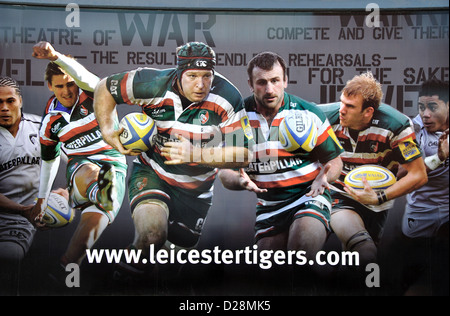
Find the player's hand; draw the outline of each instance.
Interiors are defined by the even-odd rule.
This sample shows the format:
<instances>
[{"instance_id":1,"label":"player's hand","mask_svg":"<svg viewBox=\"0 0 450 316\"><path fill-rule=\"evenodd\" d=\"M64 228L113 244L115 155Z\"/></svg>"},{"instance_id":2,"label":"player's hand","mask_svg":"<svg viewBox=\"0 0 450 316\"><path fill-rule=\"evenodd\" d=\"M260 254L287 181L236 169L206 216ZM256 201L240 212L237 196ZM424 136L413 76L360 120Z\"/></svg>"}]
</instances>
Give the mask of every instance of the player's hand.
<instances>
[{"instance_id":1,"label":"player's hand","mask_svg":"<svg viewBox=\"0 0 450 316\"><path fill-rule=\"evenodd\" d=\"M362 177L362 181L364 185L364 189L362 191L361 189L357 190L350 187L346 185L344 186L344 190L349 194L350 194L352 198L363 204L370 205L379 205L378 197L377 196L376 192L372 189L367 180L365 177Z\"/></svg>"},{"instance_id":2,"label":"player's hand","mask_svg":"<svg viewBox=\"0 0 450 316\"><path fill-rule=\"evenodd\" d=\"M311 190L305 195L311 197L315 197L319 195L322 195L325 191L330 189L330 185L328 182L328 173L331 168L331 165L327 164L324 168L323 172L316 177L311 186Z\"/></svg>"},{"instance_id":3,"label":"player's hand","mask_svg":"<svg viewBox=\"0 0 450 316\"><path fill-rule=\"evenodd\" d=\"M124 131L123 127L118 130L111 130L110 132L106 132L102 130L102 134L103 140L109 144L122 154L124 155L135 156L139 155L141 152L136 150L128 149L126 149L123 145L120 140L120 134Z\"/></svg>"},{"instance_id":4,"label":"player's hand","mask_svg":"<svg viewBox=\"0 0 450 316\"><path fill-rule=\"evenodd\" d=\"M31 204L33 205L23 206L22 208L21 215L28 219L28 221L34 225L34 222L36 217L39 213L39 212L36 207L35 209L35 204Z\"/></svg>"},{"instance_id":5,"label":"player's hand","mask_svg":"<svg viewBox=\"0 0 450 316\"><path fill-rule=\"evenodd\" d=\"M240 175L239 182L240 186L244 189L252 192L259 193L263 193L267 192L267 189L262 189L257 186L250 178L246 172L241 167L239 177Z\"/></svg>"},{"instance_id":6,"label":"player's hand","mask_svg":"<svg viewBox=\"0 0 450 316\"><path fill-rule=\"evenodd\" d=\"M45 227L45 223L43 221L43 217L45 213L45 209L47 206L44 198L40 198L38 199L37 199L36 203L31 210L29 214L29 220L35 227L40 228L40 229Z\"/></svg>"},{"instance_id":7,"label":"player's hand","mask_svg":"<svg viewBox=\"0 0 450 316\"><path fill-rule=\"evenodd\" d=\"M59 189L52 190L52 192L58 194L62 196L67 200L69 201L69 191L67 189L63 188L57 188Z\"/></svg>"},{"instance_id":8,"label":"player's hand","mask_svg":"<svg viewBox=\"0 0 450 316\"><path fill-rule=\"evenodd\" d=\"M33 46L33 51L32 56L39 59L49 59L50 61L54 61L58 58L56 54L56 51L49 42L41 41Z\"/></svg>"},{"instance_id":9,"label":"player's hand","mask_svg":"<svg viewBox=\"0 0 450 316\"><path fill-rule=\"evenodd\" d=\"M167 141L161 149L161 155L169 160L164 162L169 165L184 164L193 162L192 155L194 151L194 148L190 141L181 135L176 135L178 141Z\"/></svg>"},{"instance_id":10,"label":"player's hand","mask_svg":"<svg viewBox=\"0 0 450 316\"><path fill-rule=\"evenodd\" d=\"M446 129L439 138L438 151L438 156L441 161L442 161L446 160L449 156L449 129Z\"/></svg>"}]
</instances>

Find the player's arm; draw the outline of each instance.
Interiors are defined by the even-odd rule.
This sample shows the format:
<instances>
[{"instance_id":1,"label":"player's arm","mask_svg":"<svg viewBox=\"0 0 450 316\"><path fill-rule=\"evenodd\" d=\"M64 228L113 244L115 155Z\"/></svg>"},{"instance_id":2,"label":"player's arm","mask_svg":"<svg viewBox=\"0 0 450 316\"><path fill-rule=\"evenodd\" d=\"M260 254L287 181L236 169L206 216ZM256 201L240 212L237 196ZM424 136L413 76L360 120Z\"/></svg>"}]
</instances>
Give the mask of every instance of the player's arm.
<instances>
[{"instance_id":1,"label":"player's arm","mask_svg":"<svg viewBox=\"0 0 450 316\"><path fill-rule=\"evenodd\" d=\"M27 210L28 210L33 207L31 206L25 206L14 201L8 198L4 195L0 193L0 209L5 212L23 215L25 214Z\"/></svg>"},{"instance_id":2,"label":"player's arm","mask_svg":"<svg viewBox=\"0 0 450 316\"><path fill-rule=\"evenodd\" d=\"M192 163L196 163L200 165L216 168L236 168L248 166L248 164L251 158L249 150L244 147L235 147L231 146L221 147L207 147L199 148L192 145L189 140L178 134L178 141L174 141L166 142L161 150L161 155L169 159L165 163L169 165Z\"/></svg>"},{"instance_id":3,"label":"player's arm","mask_svg":"<svg viewBox=\"0 0 450 316\"><path fill-rule=\"evenodd\" d=\"M239 172L231 169L223 169L219 170L218 176L225 188L232 190L247 190L252 192L259 193L267 192L267 189L261 189L253 182L245 171L241 168Z\"/></svg>"},{"instance_id":4,"label":"player's arm","mask_svg":"<svg viewBox=\"0 0 450 316\"><path fill-rule=\"evenodd\" d=\"M74 59L68 57L56 51L50 43L46 42L39 42L33 47L33 51L32 56L38 59L47 59L54 62L58 65L68 74L74 79L78 87L79 87L83 90L93 92L100 79L94 74L87 70L84 66L79 63Z\"/></svg>"},{"instance_id":5,"label":"player's arm","mask_svg":"<svg viewBox=\"0 0 450 316\"><path fill-rule=\"evenodd\" d=\"M35 220L35 218L37 214L33 213L34 205L23 205L16 202L8 198L4 195L0 193L0 209L6 213L17 214L21 215L27 219L31 223L37 226Z\"/></svg>"},{"instance_id":6,"label":"player's arm","mask_svg":"<svg viewBox=\"0 0 450 316\"><path fill-rule=\"evenodd\" d=\"M443 132L439 138L438 143L438 149L436 153L436 154L429 156L424 159L424 161L426 168L427 173L428 173L436 169L448 159L449 155L449 129L448 129Z\"/></svg>"},{"instance_id":7,"label":"player's arm","mask_svg":"<svg viewBox=\"0 0 450 316\"><path fill-rule=\"evenodd\" d=\"M384 191L387 200L391 200L409 193L419 188L427 183L428 179L426 169L422 157L421 157L401 165L402 169L407 173L393 185L385 190ZM377 193L372 189L365 178L362 179L364 186L364 190L355 190L345 185L344 190L348 193L355 199L363 204L372 205L378 205L380 204Z\"/></svg>"},{"instance_id":8,"label":"player's arm","mask_svg":"<svg viewBox=\"0 0 450 316\"><path fill-rule=\"evenodd\" d=\"M122 133L123 129L115 130L114 125L116 114L116 103L113 97L109 91L106 84L106 77L100 81L95 90L94 95L94 101L93 105L96 118L99 124L103 139L109 144L116 149L121 153L127 155L138 155L138 154L129 149L125 149L120 141L119 135Z\"/></svg>"},{"instance_id":9,"label":"player's arm","mask_svg":"<svg viewBox=\"0 0 450 316\"><path fill-rule=\"evenodd\" d=\"M330 190L330 184L338 179L340 175L343 165L342 158L339 156L329 161L325 164L316 178L312 183L310 192L305 195L315 197L324 193L325 190Z\"/></svg>"},{"instance_id":10,"label":"player's arm","mask_svg":"<svg viewBox=\"0 0 450 316\"><path fill-rule=\"evenodd\" d=\"M37 225L41 224L44 213L47 206L47 200L49 195L55 179L57 175L60 163L60 156L57 157L51 160L42 160L41 168L40 173L40 180L38 198L34 206L29 215L31 220L36 222Z\"/></svg>"}]
</instances>

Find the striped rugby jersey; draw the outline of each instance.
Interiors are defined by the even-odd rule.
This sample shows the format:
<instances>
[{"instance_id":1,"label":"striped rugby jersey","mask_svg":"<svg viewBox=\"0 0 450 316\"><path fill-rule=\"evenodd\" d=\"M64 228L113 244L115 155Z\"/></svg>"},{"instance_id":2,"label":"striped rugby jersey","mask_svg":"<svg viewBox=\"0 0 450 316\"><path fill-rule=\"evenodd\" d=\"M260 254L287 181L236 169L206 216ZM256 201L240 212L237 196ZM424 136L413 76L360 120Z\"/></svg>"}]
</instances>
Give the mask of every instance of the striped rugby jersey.
<instances>
[{"instance_id":1,"label":"striped rugby jersey","mask_svg":"<svg viewBox=\"0 0 450 316\"><path fill-rule=\"evenodd\" d=\"M126 158L103 140L97 120L96 120L93 108L93 93L79 89L80 92L78 102L73 106L70 114L55 109L58 101L56 97L52 96L47 103L40 131L40 136L42 159L46 161L52 160L59 156L61 147L67 155L69 160L74 157L88 157L92 160L109 162L118 167L117 171L126 172Z\"/></svg>"},{"instance_id":2,"label":"striped rugby jersey","mask_svg":"<svg viewBox=\"0 0 450 316\"><path fill-rule=\"evenodd\" d=\"M342 127L339 122L339 114L340 102L335 103L320 105L320 107L327 116L344 151L341 156L344 164L342 174L336 184L336 188L343 189L342 184L347 173L358 166L370 164L380 165L389 169L396 175L399 165L410 162L422 156L420 149L417 144L413 126L409 118L392 107L386 104L381 104L379 108L374 113L371 124L367 129L360 131L356 143L350 136L348 128Z\"/></svg>"},{"instance_id":3,"label":"striped rugby jersey","mask_svg":"<svg viewBox=\"0 0 450 316\"><path fill-rule=\"evenodd\" d=\"M258 187L268 189L267 193L258 194L257 213L269 211L274 207L279 207L291 203L293 199L297 200L300 194L308 192L310 186L320 171L321 165L339 156L342 150L326 117L316 105L293 95L284 93L284 102L269 127L265 118L256 109L256 103L253 96L249 97L245 100L245 107L249 117L256 144L254 150L256 161L252 162L246 171ZM279 126L285 116L295 111L308 111L312 116L315 123L319 130L317 144L311 153L294 154L284 150L278 139Z\"/></svg>"},{"instance_id":4,"label":"striped rugby jersey","mask_svg":"<svg viewBox=\"0 0 450 316\"><path fill-rule=\"evenodd\" d=\"M107 78L107 87L117 104L136 104L142 107L143 112L150 116L156 123L158 131L156 145L148 151L138 156L137 161L150 167L169 185L180 188L190 190L196 195L202 194L208 191L212 192L213 185L218 169L198 165L195 161L185 165L167 165L163 163L168 159L161 155L161 148L166 141L176 139L174 134L179 134L190 140L193 145L199 147L220 146L224 145L250 148L248 143L252 141L251 129L248 124L248 119L243 106L243 100L239 91L225 78L219 74L215 73L210 92L206 99L200 102L191 104L183 109L182 101L176 89L176 68L166 69L139 68L128 72L113 75Z\"/></svg>"}]
</instances>

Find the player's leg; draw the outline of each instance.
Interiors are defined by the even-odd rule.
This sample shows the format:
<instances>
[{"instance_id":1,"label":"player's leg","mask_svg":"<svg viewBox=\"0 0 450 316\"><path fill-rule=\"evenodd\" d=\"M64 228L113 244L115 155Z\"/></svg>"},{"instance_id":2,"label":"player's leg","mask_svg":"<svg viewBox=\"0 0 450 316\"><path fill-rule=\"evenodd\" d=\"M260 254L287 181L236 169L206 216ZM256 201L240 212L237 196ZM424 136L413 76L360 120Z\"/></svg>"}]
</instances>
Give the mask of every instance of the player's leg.
<instances>
[{"instance_id":1,"label":"player's leg","mask_svg":"<svg viewBox=\"0 0 450 316\"><path fill-rule=\"evenodd\" d=\"M328 232L327 232L326 228L322 222L314 217L310 216L302 216L304 217L297 218L292 224L289 231L289 237L287 246L288 250L294 250L298 251L301 250L305 251L305 257L309 260L314 260L317 252L321 250L326 240Z\"/></svg>"},{"instance_id":2,"label":"player's leg","mask_svg":"<svg viewBox=\"0 0 450 316\"><path fill-rule=\"evenodd\" d=\"M369 263L377 262L377 248L373 240L365 227L364 223L359 214L352 210L346 209L339 209L341 210L332 213L331 218L331 226L341 242L345 251L355 251L359 253L359 261L361 266L364 267Z\"/></svg>"},{"instance_id":3,"label":"player's leg","mask_svg":"<svg viewBox=\"0 0 450 316\"><path fill-rule=\"evenodd\" d=\"M100 208L106 211L111 211L120 207L119 202L117 199L116 178L116 172L113 165L106 163L100 167L93 163L86 163L76 170L73 179L73 181L82 197L88 199Z\"/></svg>"},{"instance_id":4,"label":"player's leg","mask_svg":"<svg viewBox=\"0 0 450 316\"><path fill-rule=\"evenodd\" d=\"M83 209L80 221L76 230L66 251L61 260L62 265L74 262L80 264L86 254L86 249L90 249L100 237L104 230L114 219L119 210L124 195L125 179L121 174L115 172L115 168L111 165L105 164L100 167L93 163L85 163L75 170L72 176L71 191L71 200L75 203L75 207L91 202L92 204ZM119 181L115 181L117 176Z\"/></svg>"},{"instance_id":5,"label":"player's leg","mask_svg":"<svg viewBox=\"0 0 450 316\"><path fill-rule=\"evenodd\" d=\"M305 264L301 265L293 265L293 286L295 294L308 295L313 295L323 290L324 282L328 282L328 277L324 270L324 267L316 263L316 255L323 247L326 241L329 231L329 208L318 201L313 204L306 204L295 213L294 220L289 229L289 236L287 246L287 250L304 251L303 256L306 260Z\"/></svg>"},{"instance_id":6,"label":"player's leg","mask_svg":"<svg viewBox=\"0 0 450 316\"><path fill-rule=\"evenodd\" d=\"M25 254L23 249L18 243L11 241L0 241L0 295L18 295L18 287L21 264L23 258Z\"/></svg>"},{"instance_id":7,"label":"player's leg","mask_svg":"<svg viewBox=\"0 0 450 316\"><path fill-rule=\"evenodd\" d=\"M258 250L286 250L286 248L288 237L288 232L286 231L279 234L272 236L265 236L257 240L256 245L258 246Z\"/></svg>"},{"instance_id":8,"label":"player's leg","mask_svg":"<svg viewBox=\"0 0 450 316\"><path fill-rule=\"evenodd\" d=\"M160 249L166 243L168 232L168 220L169 210L167 206L164 202L157 200L150 200L141 201L134 209L133 214L133 219L135 227L135 238L133 242L133 246L138 249L142 249L143 254L147 254L149 250L149 245L155 245L155 251Z\"/></svg>"},{"instance_id":9,"label":"player's leg","mask_svg":"<svg viewBox=\"0 0 450 316\"><path fill-rule=\"evenodd\" d=\"M18 283L20 276L20 272L22 261L28 252L32 244L36 230L30 222L24 218L4 213L0 213L0 295L18 295Z\"/></svg>"},{"instance_id":10,"label":"player's leg","mask_svg":"<svg viewBox=\"0 0 450 316\"><path fill-rule=\"evenodd\" d=\"M292 271L290 266L277 264L272 258L269 259L271 266L267 269L259 268L258 266L256 273L256 279L254 283L257 284L256 290L259 295L275 295L290 294L292 289ZM262 251L286 251L286 247L288 238L288 230L274 235L260 235L256 242L257 247L259 254Z\"/></svg>"},{"instance_id":11,"label":"player's leg","mask_svg":"<svg viewBox=\"0 0 450 316\"><path fill-rule=\"evenodd\" d=\"M66 265L69 263L74 263L81 264L86 254L86 250L91 248L99 238L108 225L110 220L104 213L96 211L98 209L94 206L90 206L81 214L81 218L67 249L62 258L62 264ZM89 208L96 209L92 212L89 212Z\"/></svg>"}]
</instances>

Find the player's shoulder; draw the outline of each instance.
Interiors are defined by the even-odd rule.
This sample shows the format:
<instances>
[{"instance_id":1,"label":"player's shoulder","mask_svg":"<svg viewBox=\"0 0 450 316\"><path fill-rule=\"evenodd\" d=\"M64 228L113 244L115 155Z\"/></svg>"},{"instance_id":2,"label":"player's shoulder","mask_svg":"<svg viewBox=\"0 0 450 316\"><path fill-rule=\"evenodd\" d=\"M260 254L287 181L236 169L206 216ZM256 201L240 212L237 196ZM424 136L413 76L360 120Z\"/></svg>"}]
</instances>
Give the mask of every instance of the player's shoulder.
<instances>
[{"instance_id":1,"label":"player's shoulder","mask_svg":"<svg viewBox=\"0 0 450 316\"><path fill-rule=\"evenodd\" d=\"M167 82L171 82L175 76L176 72L175 68L160 69L145 67L140 67L135 69L123 72L110 75L107 79L107 85L115 85L122 84L119 82L125 81L133 84L133 86L147 85L151 84L153 85L157 84L159 85L164 84L165 86Z\"/></svg>"},{"instance_id":2,"label":"player's shoulder","mask_svg":"<svg viewBox=\"0 0 450 316\"><path fill-rule=\"evenodd\" d=\"M134 97L138 98L159 97L165 94L167 90L171 89L174 80L176 75L176 69L174 68L163 69L147 68L139 68L127 73L132 79L133 85L133 89Z\"/></svg>"},{"instance_id":3,"label":"player's shoulder","mask_svg":"<svg viewBox=\"0 0 450 316\"><path fill-rule=\"evenodd\" d=\"M255 112L256 110L256 102L253 95L250 95L244 99L244 106L247 113L250 112Z\"/></svg>"},{"instance_id":4,"label":"player's shoulder","mask_svg":"<svg viewBox=\"0 0 450 316\"><path fill-rule=\"evenodd\" d=\"M140 79L147 80L169 76L170 77L174 76L176 73L176 69L174 68L159 69L147 67L140 67L126 73L131 74L133 74L135 78Z\"/></svg>"},{"instance_id":5,"label":"player's shoulder","mask_svg":"<svg viewBox=\"0 0 450 316\"><path fill-rule=\"evenodd\" d=\"M232 92L240 94L239 90L237 88L228 78L221 74L217 72L215 72L213 81L212 86L212 93L216 90L220 89L221 92Z\"/></svg>"},{"instance_id":6,"label":"player's shoulder","mask_svg":"<svg viewBox=\"0 0 450 316\"><path fill-rule=\"evenodd\" d=\"M412 127L412 123L410 118L393 107L387 104L381 103L377 111L375 111L373 118L373 124L377 125L381 127L389 130L393 132L409 127Z\"/></svg>"},{"instance_id":7,"label":"player's shoulder","mask_svg":"<svg viewBox=\"0 0 450 316\"><path fill-rule=\"evenodd\" d=\"M340 102L333 102L331 103L318 104L318 106L327 117L330 122L331 125L339 123L339 116Z\"/></svg>"},{"instance_id":8,"label":"player's shoulder","mask_svg":"<svg viewBox=\"0 0 450 316\"><path fill-rule=\"evenodd\" d=\"M316 103L304 99L296 95L290 94L285 92L284 97L284 109L287 110L291 111L300 110L306 110L310 113L313 113L323 121L325 120L325 116L323 112Z\"/></svg>"},{"instance_id":9,"label":"player's shoulder","mask_svg":"<svg viewBox=\"0 0 450 316\"><path fill-rule=\"evenodd\" d=\"M237 107L243 107L243 98L240 92L236 86L227 78L221 74L216 72L214 75L214 79L211 88L210 94L213 94L219 96L224 99L228 101L232 106Z\"/></svg>"},{"instance_id":10,"label":"player's shoulder","mask_svg":"<svg viewBox=\"0 0 450 316\"><path fill-rule=\"evenodd\" d=\"M31 126L35 126L35 127L39 128L42 118L41 116L35 114L27 113L22 113L22 121L27 124Z\"/></svg>"}]
</instances>

